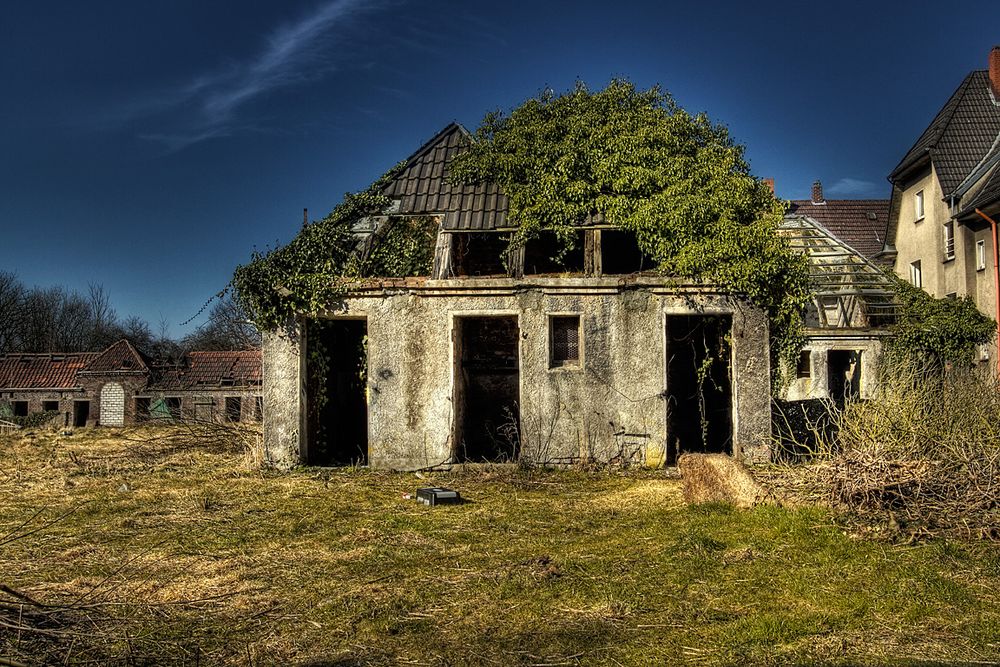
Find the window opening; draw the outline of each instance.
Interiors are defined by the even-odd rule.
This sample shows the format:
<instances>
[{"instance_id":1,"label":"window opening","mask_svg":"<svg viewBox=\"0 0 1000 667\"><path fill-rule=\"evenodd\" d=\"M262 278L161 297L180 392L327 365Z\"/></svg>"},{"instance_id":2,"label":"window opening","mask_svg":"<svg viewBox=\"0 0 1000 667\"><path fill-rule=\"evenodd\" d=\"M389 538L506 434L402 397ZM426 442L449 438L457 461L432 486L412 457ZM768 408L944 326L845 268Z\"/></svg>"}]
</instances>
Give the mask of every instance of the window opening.
<instances>
[{"instance_id":1,"label":"window opening","mask_svg":"<svg viewBox=\"0 0 1000 667\"><path fill-rule=\"evenodd\" d=\"M575 315L550 316L550 367L554 368L568 366L578 366L580 362L580 315Z\"/></svg>"}]
</instances>

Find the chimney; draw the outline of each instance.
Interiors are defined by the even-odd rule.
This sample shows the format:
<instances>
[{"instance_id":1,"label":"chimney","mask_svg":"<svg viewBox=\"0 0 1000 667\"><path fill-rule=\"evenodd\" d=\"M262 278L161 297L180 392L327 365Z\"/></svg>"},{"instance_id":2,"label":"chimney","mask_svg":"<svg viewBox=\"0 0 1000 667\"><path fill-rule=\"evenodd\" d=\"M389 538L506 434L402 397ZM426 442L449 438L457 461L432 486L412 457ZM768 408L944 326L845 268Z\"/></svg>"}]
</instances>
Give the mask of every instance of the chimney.
<instances>
[{"instance_id":1,"label":"chimney","mask_svg":"<svg viewBox=\"0 0 1000 667\"><path fill-rule=\"evenodd\" d=\"M995 101L1000 103L1000 46L994 46L990 53L988 63L988 74L993 95Z\"/></svg>"},{"instance_id":2,"label":"chimney","mask_svg":"<svg viewBox=\"0 0 1000 667\"><path fill-rule=\"evenodd\" d=\"M308 225L308 209L304 207L303 212L303 227L309 226Z\"/></svg>"},{"instance_id":3,"label":"chimney","mask_svg":"<svg viewBox=\"0 0 1000 667\"><path fill-rule=\"evenodd\" d=\"M763 178L763 182L769 189L772 195L776 194L775 193L775 183L774 178Z\"/></svg>"},{"instance_id":4,"label":"chimney","mask_svg":"<svg viewBox=\"0 0 1000 667\"><path fill-rule=\"evenodd\" d=\"M822 185L820 181L817 180L812 183L812 191L811 200L814 205L824 204L826 203L824 198Z\"/></svg>"}]
</instances>

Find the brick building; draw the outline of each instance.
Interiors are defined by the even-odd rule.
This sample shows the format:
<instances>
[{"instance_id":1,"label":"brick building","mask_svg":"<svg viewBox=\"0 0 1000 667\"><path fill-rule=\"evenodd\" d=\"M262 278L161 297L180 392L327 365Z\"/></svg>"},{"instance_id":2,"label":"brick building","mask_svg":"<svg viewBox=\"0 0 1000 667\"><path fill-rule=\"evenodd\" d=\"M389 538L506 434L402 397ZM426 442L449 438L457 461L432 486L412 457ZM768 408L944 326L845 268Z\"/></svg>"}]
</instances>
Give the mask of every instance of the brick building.
<instances>
[{"instance_id":1,"label":"brick building","mask_svg":"<svg viewBox=\"0 0 1000 667\"><path fill-rule=\"evenodd\" d=\"M0 356L0 416L22 417L41 412L53 412L53 421L66 426L122 426L153 419L175 420L190 419L225 421L259 421L261 417L261 357L259 351L189 352L179 364L167 366L154 364L140 353L125 339L100 352L81 353L13 354Z\"/></svg>"}]
</instances>

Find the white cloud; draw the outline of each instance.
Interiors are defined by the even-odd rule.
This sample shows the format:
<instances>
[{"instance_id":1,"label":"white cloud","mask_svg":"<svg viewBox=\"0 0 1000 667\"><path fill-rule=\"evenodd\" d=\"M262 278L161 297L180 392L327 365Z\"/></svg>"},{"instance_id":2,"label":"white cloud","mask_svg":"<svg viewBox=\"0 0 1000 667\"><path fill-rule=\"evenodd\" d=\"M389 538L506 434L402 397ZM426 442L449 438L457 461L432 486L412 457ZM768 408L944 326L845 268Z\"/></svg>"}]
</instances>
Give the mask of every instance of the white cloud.
<instances>
[{"instance_id":1,"label":"white cloud","mask_svg":"<svg viewBox=\"0 0 1000 667\"><path fill-rule=\"evenodd\" d=\"M279 27L268 36L262 49L252 57L224 68L199 75L188 83L155 93L133 103L121 114L128 118L154 118L163 125L160 130L142 133L143 138L164 144L173 151L198 142L217 137L227 136L241 130L254 129L251 122L239 119L240 112L251 102L280 89L317 81L336 69L330 33L342 27L360 12L374 6L361 0L331 0L321 5L312 13L295 22Z\"/></svg>"},{"instance_id":2,"label":"white cloud","mask_svg":"<svg viewBox=\"0 0 1000 667\"><path fill-rule=\"evenodd\" d=\"M846 177L838 180L831 185L824 187L825 194L840 196L863 197L884 197L888 195L888 187L887 185L861 179Z\"/></svg>"}]
</instances>

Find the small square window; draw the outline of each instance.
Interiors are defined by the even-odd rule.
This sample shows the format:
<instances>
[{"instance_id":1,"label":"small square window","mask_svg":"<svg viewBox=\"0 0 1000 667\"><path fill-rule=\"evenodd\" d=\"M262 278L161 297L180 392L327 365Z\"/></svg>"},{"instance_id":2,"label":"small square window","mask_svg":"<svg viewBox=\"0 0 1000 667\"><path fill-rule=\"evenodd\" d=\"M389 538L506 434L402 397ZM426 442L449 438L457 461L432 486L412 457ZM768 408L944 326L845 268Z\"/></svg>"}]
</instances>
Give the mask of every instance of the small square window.
<instances>
[{"instance_id":1,"label":"small square window","mask_svg":"<svg viewBox=\"0 0 1000 667\"><path fill-rule=\"evenodd\" d=\"M797 364L796 375L797 378L807 378L811 377L811 352L808 350L804 350L800 352Z\"/></svg>"},{"instance_id":2,"label":"small square window","mask_svg":"<svg viewBox=\"0 0 1000 667\"><path fill-rule=\"evenodd\" d=\"M924 194L922 190L914 194L914 203L915 221L918 221L924 218L925 213L924 208Z\"/></svg>"},{"instance_id":3,"label":"small square window","mask_svg":"<svg viewBox=\"0 0 1000 667\"><path fill-rule=\"evenodd\" d=\"M551 316L550 321L550 367L577 366L580 360L580 315L571 315L569 316Z\"/></svg>"},{"instance_id":4,"label":"small square window","mask_svg":"<svg viewBox=\"0 0 1000 667\"><path fill-rule=\"evenodd\" d=\"M986 266L986 245L984 240L980 240L976 242L976 270L979 271L985 270Z\"/></svg>"}]
</instances>

